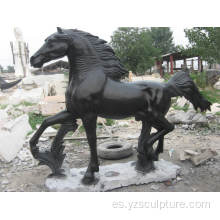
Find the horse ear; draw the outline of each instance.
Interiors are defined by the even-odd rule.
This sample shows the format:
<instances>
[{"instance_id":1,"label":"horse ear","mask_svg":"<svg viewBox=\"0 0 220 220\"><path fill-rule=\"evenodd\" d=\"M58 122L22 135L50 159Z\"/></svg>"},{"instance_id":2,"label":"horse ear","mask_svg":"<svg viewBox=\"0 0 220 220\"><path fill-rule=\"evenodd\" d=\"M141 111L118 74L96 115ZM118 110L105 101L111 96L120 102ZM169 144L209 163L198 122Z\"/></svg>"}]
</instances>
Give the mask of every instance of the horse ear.
<instances>
[{"instance_id":1,"label":"horse ear","mask_svg":"<svg viewBox=\"0 0 220 220\"><path fill-rule=\"evenodd\" d=\"M57 27L57 32L61 34L63 33L62 29L59 27Z\"/></svg>"}]
</instances>

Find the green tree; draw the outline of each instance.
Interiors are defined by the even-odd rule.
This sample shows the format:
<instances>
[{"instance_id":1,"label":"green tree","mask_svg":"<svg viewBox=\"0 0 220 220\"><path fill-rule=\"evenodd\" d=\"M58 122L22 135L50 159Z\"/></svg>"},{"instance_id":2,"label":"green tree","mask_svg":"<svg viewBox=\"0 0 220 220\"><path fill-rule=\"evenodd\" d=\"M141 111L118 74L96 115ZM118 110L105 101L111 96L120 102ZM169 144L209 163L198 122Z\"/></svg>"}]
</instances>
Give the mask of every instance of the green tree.
<instances>
[{"instance_id":1,"label":"green tree","mask_svg":"<svg viewBox=\"0 0 220 220\"><path fill-rule=\"evenodd\" d=\"M202 59L207 60L209 63L220 62L220 27L196 27L189 29L185 29L184 31L189 41L190 45L188 45L189 53L192 53L200 55Z\"/></svg>"},{"instance_id":2,"label":"green tree","mask_svg":"<svg viewBox=\"0 0 220 220\"><path fill-rule=\"evenodd\" d=\"M3 73L4 69L0 64L0 73Z\"/></svg>"},{"instance_id":3,"label":"green tree","mask_svg":"<svg viewBox=\"0 0 220 220\"><path fill-rule=\"evenodd\" d=\"M14 73L15 71L14 67L9 65L8 67L7 65L7 72L10 73Z\"/></svg>"},{"instance_id":4,"label":"green tree","mask_svg":"<svg viewBox=\"0 0 220 220\"><path fill-rule=\"evenodd\" d=\"M120 59L127 69L132 71L137 74L144 74L145 71L153 66L155 57L159 55L159 50L153 46L153 43L150 31L148 28L125 27L120 27L114 32L112 37L111 38L111 45L113 48L116 54Z\"/></svg>"},{"instance_id":5,"label":"green tree","mask_svg":"<svg viewBox=\"0 0 220 220\"><path fill-rule=\"evenodd\" d=\"M169 27L151 27L150 32L151 32L151 36L153 40L153 45L154 47L159 49L160 50L160 54L163 55L172 52L176 50L175 47L173 40L173 33L170 29Z\"/></svg>"}]
</instances>

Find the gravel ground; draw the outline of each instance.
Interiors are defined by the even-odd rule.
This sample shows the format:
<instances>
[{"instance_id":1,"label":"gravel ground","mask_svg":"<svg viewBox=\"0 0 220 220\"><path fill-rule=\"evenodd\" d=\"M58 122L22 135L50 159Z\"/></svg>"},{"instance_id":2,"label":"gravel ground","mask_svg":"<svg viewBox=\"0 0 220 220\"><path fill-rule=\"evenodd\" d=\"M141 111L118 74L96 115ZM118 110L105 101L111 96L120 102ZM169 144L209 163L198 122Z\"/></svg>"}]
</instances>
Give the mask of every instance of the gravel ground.
<instances>
[{"instance_id":1,"label":"gravel ground","mask_svg":"<svg viewBox=\"0 0 220 220\"><path fill-rule=\"evenodd\" d=\"M154 183L143 185L125 187L113 190L121 192L129 191L133 192L154 191L169 192L176 191L180 192L185 191L203 191L220 191L220 134L219 130L215 129L215 125L212 129L202 128L192 128L189 126L178 126L174 131L166 136L165 141L165 148L164 153L159 157L171 161L181 167L181 174L175 179L162 183ZM38 162L34 160L29 150L28 140L18 155L12 162L8 163L0 161L0 191L7 192L9 191L34 192L48 191L44 185L46 177L50 174L50 170L45 166L38 166ZM83 167L87 166L89 159L89 149L86 141L65 141L66 148L65 151L67 155L64 162L63 167ZM197 150L203 148L211 148L215 149L218 153L218 155L210 160L196 167L191 162L187 160L182 163L179 159L179 153L185 149L190 149ZM137 139L127 140L127 137L138 137L141 128L141 124L133 120L129 120L129 121L109 127L113 134L120 136L120 141L130 141L135 149L137 146ZM126 162L132 160L136 160L136 152L130 157L125 159L113 161L100 159L100 164L102 165L119 162ZM51 145L51 140L47 140L39 143L41 149L47 148ZM98 128L98 135L109 135L103 128ZM98 144L108 140L98 140ZM77 135L80 136L85 136L84 132ZM171 157L169 153L172 148L173 153Z\"/></svg>"}]
</instances>

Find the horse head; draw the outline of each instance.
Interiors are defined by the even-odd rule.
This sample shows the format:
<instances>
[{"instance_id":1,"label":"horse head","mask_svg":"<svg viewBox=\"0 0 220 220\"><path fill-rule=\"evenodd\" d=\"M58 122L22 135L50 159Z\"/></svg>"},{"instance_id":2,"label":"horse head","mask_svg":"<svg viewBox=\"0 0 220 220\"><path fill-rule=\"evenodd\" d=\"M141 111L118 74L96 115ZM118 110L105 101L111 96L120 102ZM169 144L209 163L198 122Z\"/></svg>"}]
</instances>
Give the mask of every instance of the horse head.
<instances>
[{"instance_id":1,"label":"horse head","mask_svg":"<svg viewBox=\"0 0 220 220\"><path fill-rule=\"evenodd\" d=\"M64 33L62 29L58 27L57 30L57 32L49 36L45 41L45 42L41 48L30 58L30 62L33 67L39 68L43 66L43 64L52 60L64 57L67 53L69 46L70 40L70 36L69 38L68 34Z\"/></svg>"},{"instance_id":2,"label":"horse head","mask_svg":"<svg viewBox=\"0 0 220 220\"><path fill-rule=\"evenodd\" d=\"M57 28L57 32L49 36L45 41L44 45L31 57L30 62L33 67L40 68L45 63L55 59L61 58L67 55L69 60L70 66L72 65L75 69L75 63L80 59L77 65L81 65L81 67L76 68L78 69L84 69L85 65L99 65L102 67L103 73L112 79L119 80L122 76L128 72L123 66L120 61L116 56L112 48L108 45L106 41L99 38L86 32L75 29L65 29ZM82 59L84 67L82 68Z\"/></svg>"}]
</instances>

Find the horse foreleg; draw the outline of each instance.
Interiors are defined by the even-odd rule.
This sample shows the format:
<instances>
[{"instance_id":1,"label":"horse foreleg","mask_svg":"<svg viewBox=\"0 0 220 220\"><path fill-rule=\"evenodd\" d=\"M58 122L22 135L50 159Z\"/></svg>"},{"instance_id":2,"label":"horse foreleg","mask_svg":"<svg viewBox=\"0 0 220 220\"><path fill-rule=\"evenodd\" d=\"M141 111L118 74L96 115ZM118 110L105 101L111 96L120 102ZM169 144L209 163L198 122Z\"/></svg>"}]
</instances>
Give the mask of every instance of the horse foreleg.
<instances>
[{"instance_id":1,"label":"horse foreleg","mask_svg":"<svg viewBox=\"0 0 220 220\"><path fill-rule=\"evenodd\" d=\"M48 127L52 125L58 124L62 124L68 121L68 120L72 120L72 114L66 111L63 111L53 116L51 116L47 118L44 120L39 128L32 137L30 141L31 150L35 150L35 147L38 142L38 141L40 137L47 127Z\"/></svg>"},{"instance_id":2,"label":"horse foreleg","mask_svg":"<svg viewBox=\"0 0 220 220\"><path fill-rule=\"evenodd\" d=\"M50 167L54 175L55 174L59 174L60 172L60 167L64 158L64 156L60 156L60 157L56 155L55 151L48 152L39 152L39 148L37 145L39 139L41 135L47 127L56 124L64 124L68 122L72 121L73 125L74 128L74 124L76 128L76 121L72 118L72 114L66 111L64 111L59 113L44 120L40 127L33 136L30 141L31 152L34 158L40 161L40 164L44 164ZM62 137L64 133L66 134L67 127L67 125L63 125L59 131L58 133L60 134L62 138L64 137Z\"/></svg>"},{"instance_id":3,"label":"horse foreleg","mask_svg":"<svg viewBox=\"0 0 220 220\"><path fill-rule=\"evenodd\" d=\"M95 115L87 115L86 117L82 118L83 125L85 129L89 146L90 148L90 161L87 169L82 181L85 184L90 184L94 182L95 180L94 172L98 172L99 170L98 158L97 154L97 150L96 131L96 126L97 116Z\"/></svg>"},{"instance_id":4,"label":"horse foreleg","mask_svg":"<svg viewBox=\"0 0 220 220\"><path fill-rule=\"evenodd\" d=\"M50 176L56 176L62 174L63 170L61 168L66 154L63 154L63 152L65 147L63 144L64 141L63 140L66 134L70 131L75 132L78 126L75 122L74 124L69 122L68 123L62 124L59 129L52 143L51 150L51 152L53 156L53 160L50 160L48 165L47 163L46 165L50 166L53 172ZM41 164L46 164L45 163L45 162L43 163L41 161ZM47 151L47 155L49 155L48 153Z\"/></svg>"},{"instance_id":5,"label":"horse foreleg","mask_svg":"<svg viewBox=\"0 0 220 220\"><path fill-rule=\"evenodd\" d=\"M62 149L63 141L63 139L68 132L70 131L75 132L78 127L78 126L75 122L74 124L70 122L64 124L63 125L62 123L52 143L51 149L51 153L52 152L57 155L62 154L62 153L64 149Z\"/></svg>"}]
</instances>

